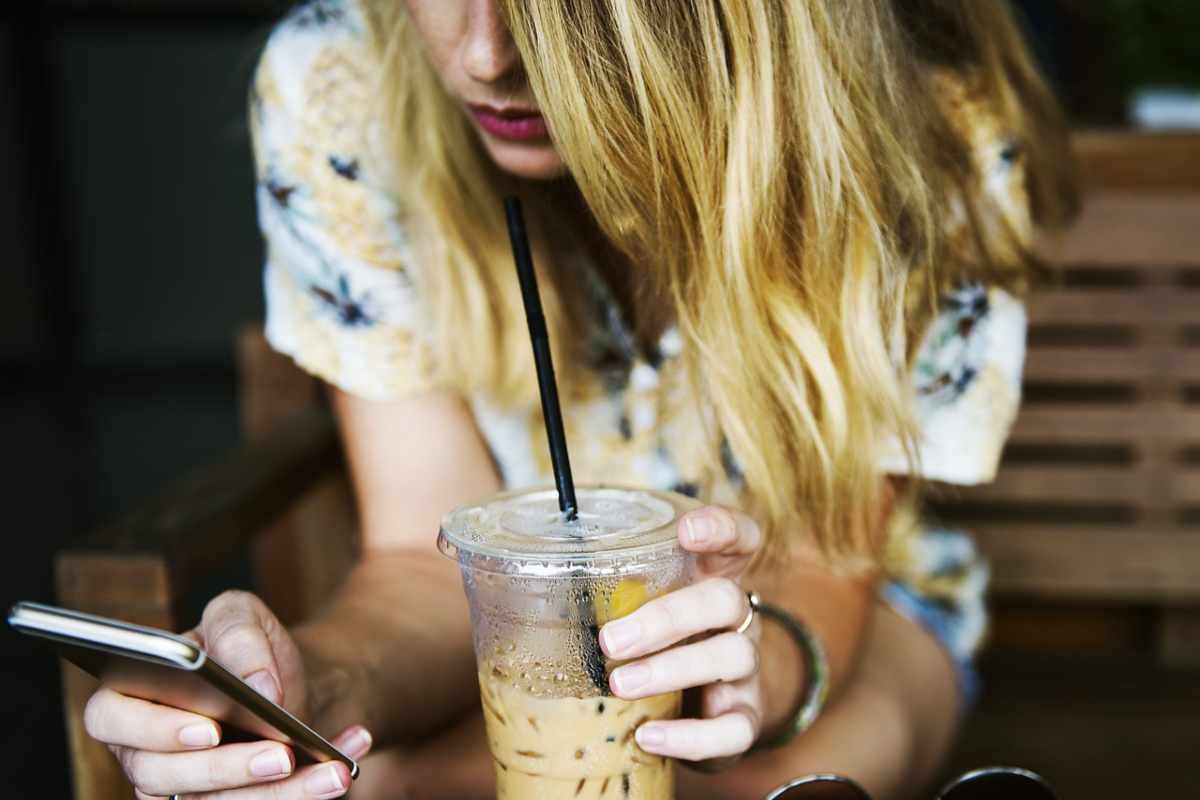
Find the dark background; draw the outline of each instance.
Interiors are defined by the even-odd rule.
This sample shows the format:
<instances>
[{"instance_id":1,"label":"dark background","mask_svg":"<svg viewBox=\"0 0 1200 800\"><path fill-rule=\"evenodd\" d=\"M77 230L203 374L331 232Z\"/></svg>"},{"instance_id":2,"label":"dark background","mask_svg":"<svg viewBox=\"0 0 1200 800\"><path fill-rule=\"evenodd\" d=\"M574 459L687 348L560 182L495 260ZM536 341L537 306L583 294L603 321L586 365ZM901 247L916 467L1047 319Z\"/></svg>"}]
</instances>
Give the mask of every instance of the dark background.
<instances>
[{"instance_id":1,"label":"dark background","mask_svg":"<svg viewBox=\"0 0 1200 800\"><path fill-rule=\"evenodd\" d=\"M52 556L65 541L110 519L194 466L213 460L238 440L232 337L239 325L261 318L260 245L254 218L252 170L244 112L246 92L256 53L287 3L178 0L38 2L4 3L0 18L0 296L0 518L8 552L0 568L0 605L20 599L52 600ZM1200 82L1194 42L1200 15L1189 0L1025 3L1038 52L1078 124L1120 124L1128 88L1141 83ZM69 789L56 663L0 630L0 719L4 719L5 745L0 752L0 787L13 797L68 797Z\"/></svg>"},{"instance_id":2,"label":"dark background","mask_svg":"<svg viewBox=\"0 0 1200 800\"><path fill-rule=\"evenodd\" d=\"M0 605L27 598L52 602L52 555L68 539L112 518L189 468L218 458L238 437L231 336L239 325L262 317L259 239L255 221L253 173L245 117L246 93L257 53L284 3L142 3L106 8L90 4L44 6L23 0L0 5L0 242L0 457L0 518L8 552L0 567ZM9 797L69 797L57 663L1 630L0 719L4 719L5 745L0 752L0 786Z\"/></svg>"}]
</instances>

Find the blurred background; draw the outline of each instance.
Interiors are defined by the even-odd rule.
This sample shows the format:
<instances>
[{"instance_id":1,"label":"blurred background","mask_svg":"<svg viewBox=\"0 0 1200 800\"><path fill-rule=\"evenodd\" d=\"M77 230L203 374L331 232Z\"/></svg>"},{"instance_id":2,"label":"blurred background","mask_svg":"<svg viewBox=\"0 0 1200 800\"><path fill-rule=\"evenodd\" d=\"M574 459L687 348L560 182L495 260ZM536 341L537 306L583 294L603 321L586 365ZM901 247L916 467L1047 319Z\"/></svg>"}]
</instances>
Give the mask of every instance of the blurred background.
<instances>
[{"instance_id":1,"label":"blurred background","mask_svg":"<svg viewBox=\"0 0 1200 800\"><path fill-rule=\"evenodd\" d=\"M272 0L23 0L0 8L0 241L7 243L0 279L0 518L9 549L0 565L0 602L54 599L53 556L71 540L119 517L191 470L219 459L241 439L234 337L240 327L261 318L260 245L254 215L253 180L244 110L251 70L271 25L290 5ZM1036 52L1080 130L1200 126L1200 4L1186 0L1030 0L1022 5ZM15 797L69 797L71 790L56 662L0 630L0 716L6 723L5 746L0 752L0 785ZM1100 603L1084 624L1127 643L1151 636L1144 607L1114 611ZM1131 726L1154 720L1138 702L1147 687L1100 675ZM1191 673L1167 672L1154 678L1172 693L1154 702L1197 700ZM1004 755L1003 742L975 740L970 759ZM212 586L250 582L249 572L236 567ZM1056 689L1028 701L1050 705L1069 701ZM1171 733L1200 742L1190 725Z\"/></svg>"}]
</instances>

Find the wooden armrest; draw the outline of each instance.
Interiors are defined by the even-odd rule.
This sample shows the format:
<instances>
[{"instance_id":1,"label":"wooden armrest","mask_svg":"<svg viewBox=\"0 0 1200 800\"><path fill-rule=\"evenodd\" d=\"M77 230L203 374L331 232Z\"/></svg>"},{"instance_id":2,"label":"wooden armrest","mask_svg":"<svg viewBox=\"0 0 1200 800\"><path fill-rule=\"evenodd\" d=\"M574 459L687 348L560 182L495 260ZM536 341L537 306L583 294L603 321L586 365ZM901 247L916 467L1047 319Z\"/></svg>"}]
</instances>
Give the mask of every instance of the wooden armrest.
<instances>
[{"instance_id":1,"label":"wooden armrest","mask_svg":"<svg viewBox=\"0 0 1200 800\"><path fill-rule=\"evenodd\" d=\"M335 423L327 410L309 406L258 439L234 449L223 460L192 473L122 519L72 543L56 557L56 580L60 603L94 613L120 613L124 618L151 624L166 624L173 604L204 574L232 560L256 534L324 477L341 468L341 456ZM146 597L162 598L149 609Z\"/></svg>"}]
</instances>

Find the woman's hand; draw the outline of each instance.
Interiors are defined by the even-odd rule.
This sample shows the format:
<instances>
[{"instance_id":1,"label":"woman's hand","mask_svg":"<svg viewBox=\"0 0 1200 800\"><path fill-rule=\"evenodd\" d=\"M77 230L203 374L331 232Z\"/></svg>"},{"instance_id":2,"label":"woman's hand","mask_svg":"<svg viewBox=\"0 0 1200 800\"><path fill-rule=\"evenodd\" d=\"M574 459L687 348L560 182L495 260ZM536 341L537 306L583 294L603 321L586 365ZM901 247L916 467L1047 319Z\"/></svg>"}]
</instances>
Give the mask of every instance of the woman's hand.
<instances>
[{"instance_id":1,"label":"woman's hand","mask_svg":"<svg viewBox=\"0 0 1200 800\"><path fill-rule=\"evenodd\" d=\"M700 718L647 722L636 730L636 741L646 752L693 761L738 756L747 751L759 735L763 714L762 692L757 675L759 660L757 619L744 633L734 632L749 614L749 601L736 581L762 543L759 526L743 513L710 505L682 517L677 534L682 547L697 554L698 580L694 584L653 600L627 616L604 625L600 633L601 648L611 658L629 662L612 671L609 684L616 697L634 699L684 689L700 687ZM693 643L684 643L699 634L712 634Z\"/></svg>"},{"instance_id":2,"label":"woman's hand","mask_svg":"<svg viewBox=\"0 0 1200 800\"><path fill-rule=\"evenodd\" d=\"M221 729L215 721L196 714L122 695L102 684L86 705L84 721L88 734L108 745L134 786L138 800L176 795L207 798L211 792L231 800L332 798L343 796L350 786L349 770L341 763L329 762L297 770L291 748L273 741L220 745ZM199 626L188 634L214 658L265 696L305 719L308 708L307 688L300 653L288 631L256 596L243 592L226 592L208 603ZM354 726L342 731L333 743L353 759L361 758L371 747L371 737L364 727Z\"/></svg>"}]
</instances>

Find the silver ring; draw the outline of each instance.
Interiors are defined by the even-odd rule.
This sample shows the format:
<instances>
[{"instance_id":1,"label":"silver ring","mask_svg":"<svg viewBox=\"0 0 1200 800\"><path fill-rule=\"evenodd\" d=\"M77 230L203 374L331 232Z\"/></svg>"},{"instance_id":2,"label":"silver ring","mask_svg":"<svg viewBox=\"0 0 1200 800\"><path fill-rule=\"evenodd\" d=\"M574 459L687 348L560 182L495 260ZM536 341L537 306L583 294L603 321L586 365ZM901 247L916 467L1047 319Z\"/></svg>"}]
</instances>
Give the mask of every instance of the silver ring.
<instances>
[{"instance_id":1,"label":"silver ring","mask_svg":"<svg viewBox=\"0 0 1200 800\"><path fill-rule=\"evenodd\" d=\"M738 634L743 634L750 628L761 602L757 593L753 591L747 592L748 610L746 617L735 630L734 632Z\"/></svg>"}]
</instances>

